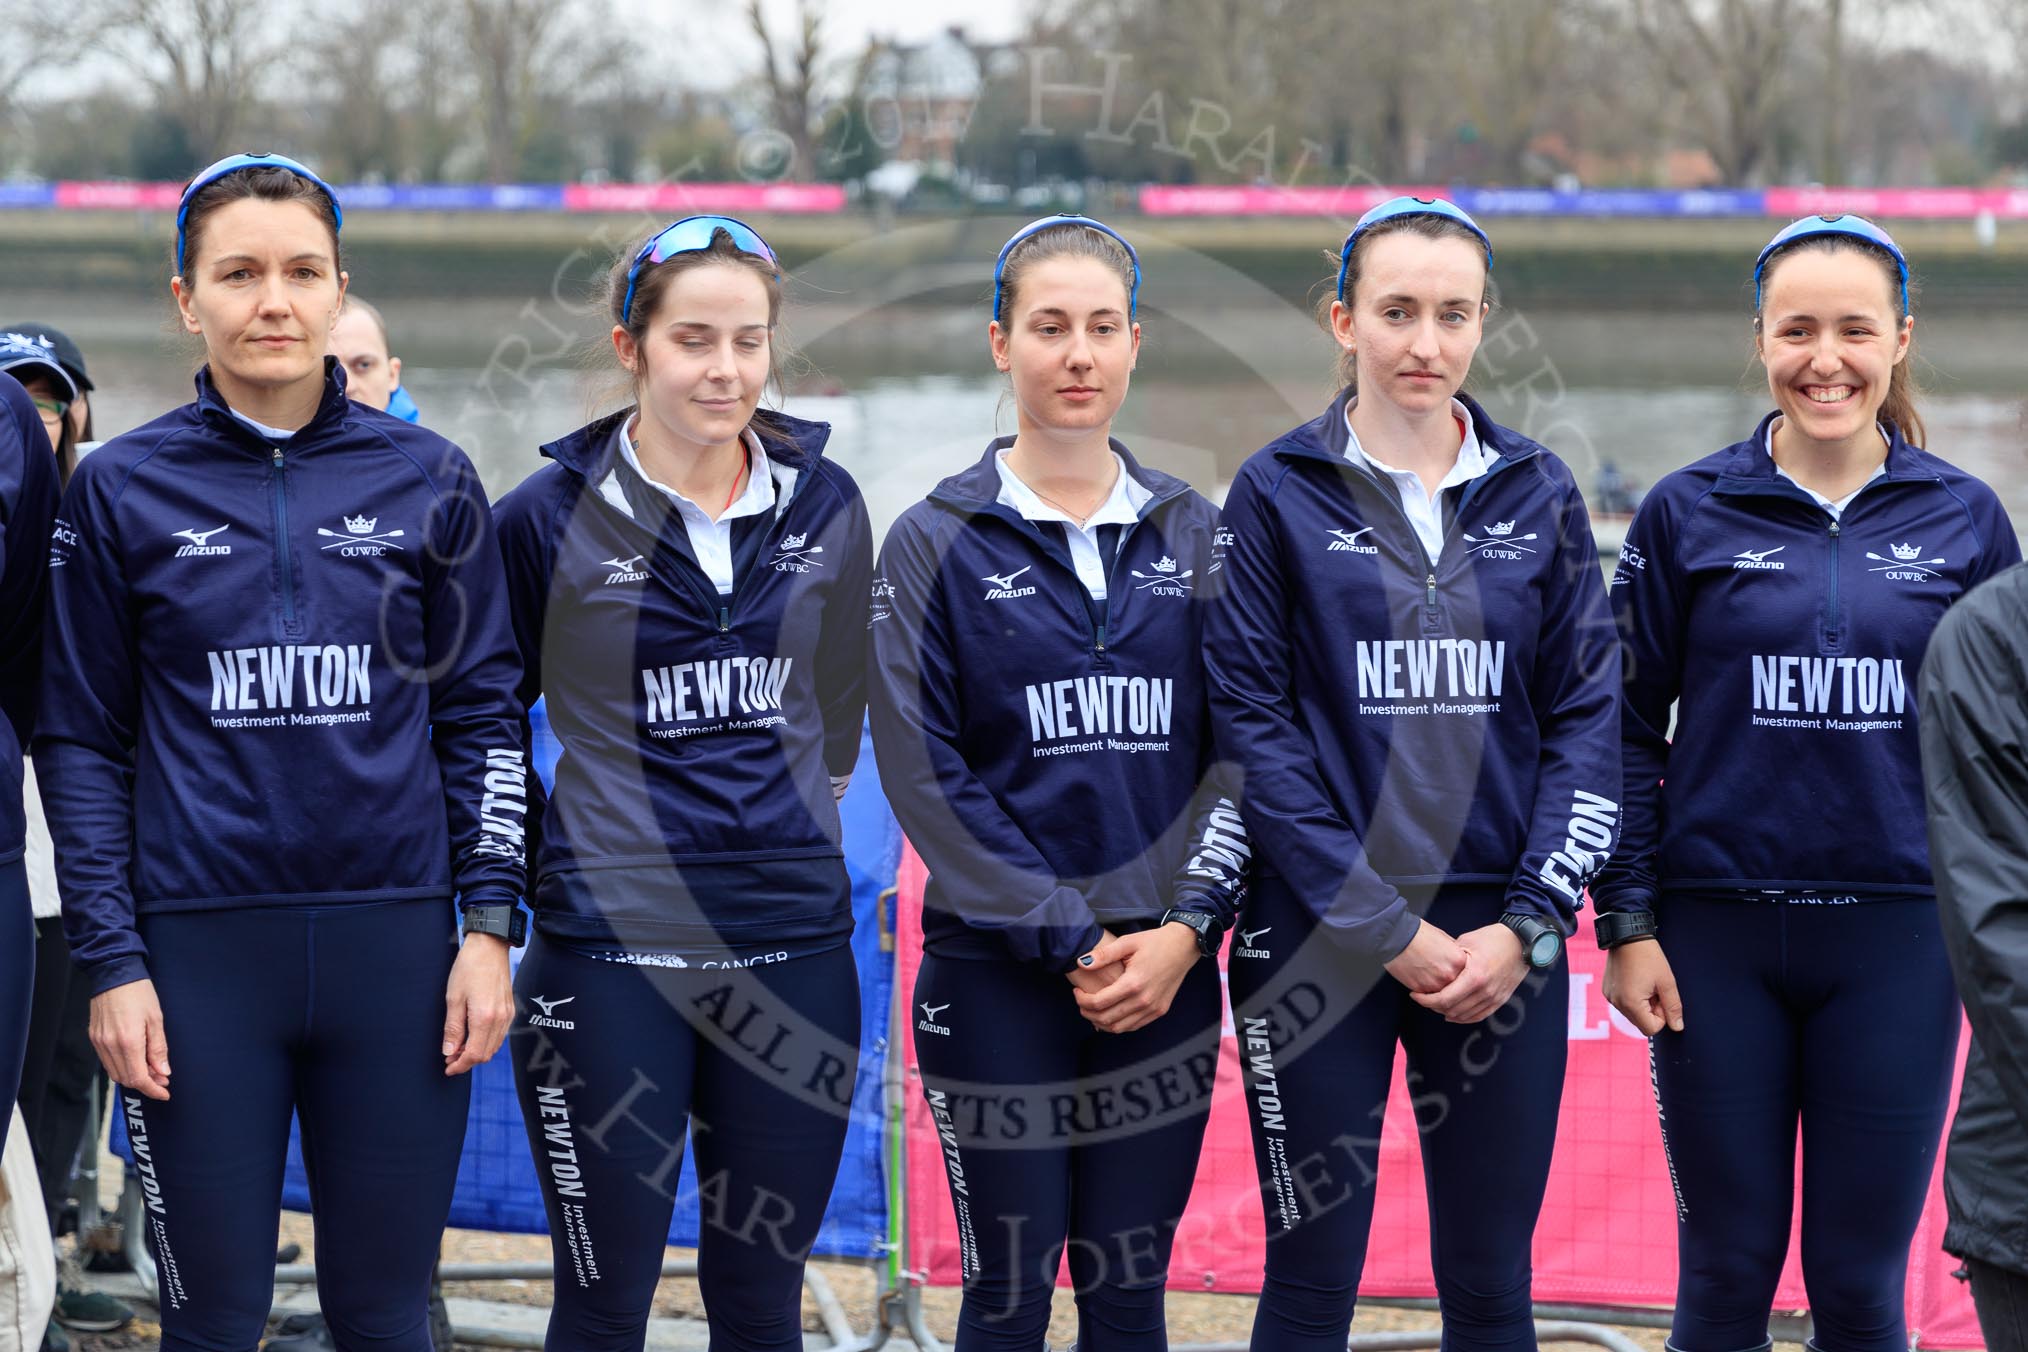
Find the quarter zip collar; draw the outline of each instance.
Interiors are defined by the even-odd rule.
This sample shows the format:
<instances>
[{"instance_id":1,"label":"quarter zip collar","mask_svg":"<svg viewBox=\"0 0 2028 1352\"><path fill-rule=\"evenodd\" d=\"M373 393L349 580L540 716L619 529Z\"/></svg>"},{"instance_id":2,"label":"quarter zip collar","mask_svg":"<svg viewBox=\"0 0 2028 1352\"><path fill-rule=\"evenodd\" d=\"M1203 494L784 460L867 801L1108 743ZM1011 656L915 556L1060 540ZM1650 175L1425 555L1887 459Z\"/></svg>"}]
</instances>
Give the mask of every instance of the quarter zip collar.
<instances>
[{"instance_id":1,"label":"quarter zip collar","mask_svg":"<svg viewBox=\"0 0 2028 1352\"><path fill-rule=\"evenodd\" d=\"M928 498L944 507L969 515L995 515L1011 521L1036 535L1040 533L1015 510L998 501L1002 486L998 462L999 454L1013 445L1015 438L1009 435L992 440L981 458L970 467L937 483ZM1137 519L1145 519L1164 504L1191 490L1188 484L1174 476L1141 466L1124 444L1109 437L1109 448L1119 457L1125 473L1151 495L1140 508Z\"/></svg>"},{"instance_id":2,"label":"quarter zip collar","mask_svg":"<svg viewBox=\"0 0 2028 1352\"><path fill-rule=\"evenodd\" d=\"M631 406L602 417L540 447L541 453L592 485L601 483L617 458L615 438L619 428L634 411ZM750 424L771 460L796 470L805 470L822 457L831 431L831 426L770 411Z\"/></svg>"},{"instance_id":3,"label":"quarter zip collar","mask_svg":"<svg viewBox=\"0 0 2028 1352\"><path fill-rule=\"evenodd\" d=\"M1322 415L1286 433L1269 447L1278 460L1320 460L1373 476L1347 458L1350 435L1345 413L1353 392L1349 389L1340 392ZM1484 475L1471 482L1477 483L1501 470L1534 458L1543 450L1537 443L1496 423L1474 399L1461 392L1453 396L1468 412L1474 433L1483 448L1493 457Z\"/></svg>"},{"instance_id":4,"label":"quarter zip collar","mask_svg":"<svg viewBox=\"0 0 2028 1352\"><path fill-rule=\"evenodd\" d=\"M273 443L234 414L215 384L208 364L198 371L194 380L200 417L207 426L227 435L227 444L266 459L272 455ZM294 453L310 445L327 431L341 426L352 417L351 401L346 396L342 368L335 358L327 355L325 359L325 383L318 407L309 422L295 432L289 443L289 450Z\"/></svg>"},{"instance_id":5,"label":"quarter zip collar","mask_svg":"<svg viewBox=\"0 0 2028 1352\"><path fill-rule=\"evenodd\" d=\"M1777 465L1768 450L1770 427L1781 414L1777 410L1764 416L1750 437L1727 448L1727 458L1711 491L1717 495L1731 497L1777 497L1817 505L1815 500L1797 483L1777 473ZM1898 428L1888 427L1888 451L1880 474L1858 490L1865 493L1880 482L1934 482L1940 479L1928 453L1908 443Z\"/></svg>"}]
</instances>

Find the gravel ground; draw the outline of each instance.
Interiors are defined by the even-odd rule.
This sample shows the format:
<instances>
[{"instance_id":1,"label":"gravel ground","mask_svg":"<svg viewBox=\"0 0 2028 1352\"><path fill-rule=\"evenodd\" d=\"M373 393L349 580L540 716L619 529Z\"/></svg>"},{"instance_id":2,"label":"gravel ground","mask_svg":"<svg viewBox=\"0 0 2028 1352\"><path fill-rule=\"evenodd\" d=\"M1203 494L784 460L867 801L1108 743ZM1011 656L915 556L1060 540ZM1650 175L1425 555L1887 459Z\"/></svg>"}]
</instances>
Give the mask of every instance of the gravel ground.
<instances>
[{"instance_id":1,"label":"gravel ground","mask_svg":"<svg viewBox=\"0 0 2028 1352\"><path fill-rule=\"evenodd\" d=\"M1256 1304L1254 1296L1171 1292L1167 1301L1169 1335L1173 1344L1246 1342ZM445 1262L544 1262L550 1258L548 1237L448 1229L442 1249ZM825 1274L855 1330L874 1327L880 1273L861 1264L823 1262L815 1265ZM158 1348L159 1332L152 1309L143 1308L134 1325L113 1334L73 1334L73 1346L81 1352L142 1352ZM553 1286L545 1280L450 1284L447 1296L547 1307ZM1436 1329L1435 1313L1362 1305L1353 1329L1355 1333ZM702 1320L703 1307L694 1278L672 1277L662 1281L653 1309L661 1317ZM928 1288L922 1295L929 1330L948 1345L954 1335L960 1293L951 1288ZM300 1244L303 1263L314 1260L314 1239L310 1217L296 1213L282 1213L280 1242ZM1057 1291L1049 1336L1052 1346L1067 1347L1075 1338L1075 1316L1068 1291ZM1663 1352L1663 1331L1622 1327L1621 1331L1646 1352ZM813 1302L805 1297L804 1329L820 1333L823 1327ZM121 1163L106 1155L100 1178L120 1179ZM669 1257L693 1257L694 1251L670 1248ZM481 1352L461 1345L458 1352Z\"/></svg>"},{"instance_id":2,"label":"gravel ground","mask_svg":"<svg viewBox=\"0 0 2028 1352\"><path fill-rule=\"evenodd\" d=\"M1255 1303L1252 1296L1172 1292L1167 1301L1170 1339L1175 1344L1247 1341ZM445 1261L548 1261L547 1237L454 1230L445 1233ZM863 1265L819 1263L855 1328L866 1329L873 1325L879 1274ZM546 1307L552 1292L547 1280L450 1284L447 1295ZM146 1310L134 1326L114 1334L73 1336L80 1352L137 1352L158 1347L159 1330ZM1438 1323L1431 1312L1364 1306L1359 1313L1354 1333L1435 1329ZM663 1280L654 1306L657 1316L702 1320L703 1308L694 1278L671 1277ZM948 1344L954 1333L959 1297L955 1289L926 1289L923 1299L929 1330ZM1067 1347L1075 1337L1075 1318L1068 1292L1058 1291L1050 1333L1052 1346ZM312 1247L310 1218L292 1213L283 1215L282 1239L302 1244L308 1262ZM1663 1352L1663 1333L1659 1330L1621 1329L1647 1352ZM814 1333L823 1330L814 1305L806 1299L804 1328ZM692 1257L690 1250L670 1249L670 1257Z\"/></svg>"}]
</instances>

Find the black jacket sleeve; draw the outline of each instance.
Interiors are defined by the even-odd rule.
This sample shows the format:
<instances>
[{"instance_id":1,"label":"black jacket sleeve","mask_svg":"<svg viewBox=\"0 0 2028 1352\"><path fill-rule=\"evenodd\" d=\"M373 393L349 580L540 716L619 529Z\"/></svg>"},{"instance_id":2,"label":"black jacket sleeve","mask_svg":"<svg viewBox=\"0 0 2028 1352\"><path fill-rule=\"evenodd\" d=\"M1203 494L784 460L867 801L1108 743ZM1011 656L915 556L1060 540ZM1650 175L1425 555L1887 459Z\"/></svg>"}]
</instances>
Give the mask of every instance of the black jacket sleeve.
<instances>
[{"instance_id":1,"label":"black jacket sleeve","mask_svg":"<svg viewBox=\"0 0 2028 1352\"><path fill-rule=\"evenodd\" d=\"M2028 1132L2028 570L2018 565L1964 598L1944 618L1932 638L1920 678L1920 728L1932 865L1946 946L1975 1037L2024 1132Z\"/></svg>"}]
</instances>

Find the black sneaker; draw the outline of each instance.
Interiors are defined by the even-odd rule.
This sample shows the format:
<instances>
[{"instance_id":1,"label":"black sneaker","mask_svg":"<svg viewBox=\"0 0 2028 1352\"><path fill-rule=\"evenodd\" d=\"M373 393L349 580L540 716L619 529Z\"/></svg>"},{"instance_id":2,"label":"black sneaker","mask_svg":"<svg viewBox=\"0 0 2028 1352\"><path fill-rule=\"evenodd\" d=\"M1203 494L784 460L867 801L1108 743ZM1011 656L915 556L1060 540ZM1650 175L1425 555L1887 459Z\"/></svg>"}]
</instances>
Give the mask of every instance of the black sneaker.
<instances>
[{"instance_id":1,"label":"black sneaker","mask_svg":"<svg viewBox=\"0 0 2028 1352\"><path fill-rule=\"evenodd\" d=\"M86 1332L106 1332L123 1328L134 1319L134 1311L123 1302L106 1293L59 1283L52 1315L53 1322L70 1329Z\"/></svg>"}]
</instances>

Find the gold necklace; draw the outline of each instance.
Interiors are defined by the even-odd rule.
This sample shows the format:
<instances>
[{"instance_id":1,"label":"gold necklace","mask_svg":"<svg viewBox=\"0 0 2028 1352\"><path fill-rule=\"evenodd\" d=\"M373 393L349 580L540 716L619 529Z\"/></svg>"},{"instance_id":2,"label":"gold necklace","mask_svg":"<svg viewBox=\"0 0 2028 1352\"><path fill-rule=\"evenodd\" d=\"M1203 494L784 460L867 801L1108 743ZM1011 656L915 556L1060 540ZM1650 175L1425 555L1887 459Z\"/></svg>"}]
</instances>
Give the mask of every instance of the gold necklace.
<instances>
[{"instance_id":1,"label":"gold necklace","mask_svg":"<svg viewBox=\"0 0 2028 1352\"><path fill-rule=\"evenodd\" d=\"M1090 518L1102 506L1103 502L1082 515L1064 505L1030 484L1030 489L1040 500L1062 512L1073 520L1081 530Z\"/></svg>"}]
</instances>

